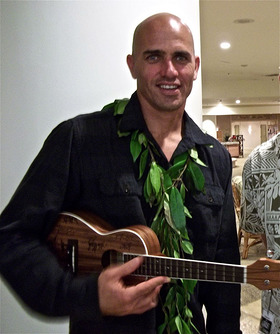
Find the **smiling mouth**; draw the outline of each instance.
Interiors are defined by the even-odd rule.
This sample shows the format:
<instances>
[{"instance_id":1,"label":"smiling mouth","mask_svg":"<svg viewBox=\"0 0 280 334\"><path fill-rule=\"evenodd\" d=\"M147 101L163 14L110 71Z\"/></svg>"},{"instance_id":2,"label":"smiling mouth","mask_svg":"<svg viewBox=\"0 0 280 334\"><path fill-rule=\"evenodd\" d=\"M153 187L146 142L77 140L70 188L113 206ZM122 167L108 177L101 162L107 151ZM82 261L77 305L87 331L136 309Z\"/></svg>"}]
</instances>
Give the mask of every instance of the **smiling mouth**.
<instances>
[{"instance_id":1,"label":"smiling mouth","mask_svg":"<svg viewBox=\"0 0 280 334\"><path fill-rule=\"evenodd\" d=\"M176 85L168 85L164 84L166 85L159 85L160 88L168 90L173 90L178 88L180 86Z\"/></svg>"}]
</instances>

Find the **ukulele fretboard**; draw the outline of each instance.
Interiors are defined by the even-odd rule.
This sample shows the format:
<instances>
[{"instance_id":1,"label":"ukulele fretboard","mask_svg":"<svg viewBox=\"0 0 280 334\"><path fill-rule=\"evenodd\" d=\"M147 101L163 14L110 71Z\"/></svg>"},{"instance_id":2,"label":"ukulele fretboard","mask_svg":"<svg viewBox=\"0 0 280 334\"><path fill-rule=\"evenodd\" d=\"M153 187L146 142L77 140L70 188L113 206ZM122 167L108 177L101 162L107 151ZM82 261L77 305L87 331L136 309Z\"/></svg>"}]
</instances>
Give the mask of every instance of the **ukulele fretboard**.
<instances>
[{"instance_id":1,"label":"ukulele fretboard","mask_svg":"<svg viewBox=\"0 0 280 334\"><path fill-rule=\"evenodd\" d=\"M135 271L134 275L153 277L156 276L166 276L172 278L190 279L232 283L247 283L246 275L247 271L245 266L227 264L223 264L211 262L200 261L184 259L178 259L165 257L149 256L142 255L144 261L142 265ZM139 255L127 254L125 253L121 255L122 257L122 261L126 262Z\"/></svg>"}]
</instances>

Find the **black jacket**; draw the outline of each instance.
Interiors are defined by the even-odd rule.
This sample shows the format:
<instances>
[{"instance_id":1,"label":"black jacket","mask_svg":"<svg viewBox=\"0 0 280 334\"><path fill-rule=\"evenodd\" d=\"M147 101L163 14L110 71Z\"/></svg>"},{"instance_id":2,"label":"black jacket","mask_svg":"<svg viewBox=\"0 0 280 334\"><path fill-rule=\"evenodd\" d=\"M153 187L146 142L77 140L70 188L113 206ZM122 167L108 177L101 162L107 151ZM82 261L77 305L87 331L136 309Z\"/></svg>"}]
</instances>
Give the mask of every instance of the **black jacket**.
<instances>
[{"instance_id":1,"label":"black jacket","mask_svg":"<svg viewBox=\"0 0 280 334\"><path fill-rule=\"evenodd\" d=\"M108 110L79 116L64 122L53 130L2 214L0 228L0 272L22 299L32 308L44 314L57 316L70 315L72 334L83 333L155 333L156 319L156 309L142 315L118 318L101 316L98 305L97 276L76 278L62 270L46 245L45 240L56 221L59 211L86 210L96 213L117 228L137 224L150 225L153 213L143 200L142 181L138 180L137 164L133 163L129 150L130 137L118 137L117 130L118 122L112 110ZM234 211L231 187L231 159L228 153L218 141L201 131L185 112L185 135L175 151L173 157L196 145L200 158L208 167L201 167L205 178L206 194L189 197L187 205L191 212L193 218L187 221L189 234L194 246L194 259L239 264L239 258ZM204 326L201 310L203 304L207 310L207 329L209 334L239 333L240 299L240 289L239 285L199 282L192 303L195 325L204 333ZM137 95L134 94L127 106L121 122L121 131L131 131L139 129L149 134L143 118ZM161 154L157 162L165 168L169 168L169 164L156 142L155 144Z\"/></svg>"}]
</instances>

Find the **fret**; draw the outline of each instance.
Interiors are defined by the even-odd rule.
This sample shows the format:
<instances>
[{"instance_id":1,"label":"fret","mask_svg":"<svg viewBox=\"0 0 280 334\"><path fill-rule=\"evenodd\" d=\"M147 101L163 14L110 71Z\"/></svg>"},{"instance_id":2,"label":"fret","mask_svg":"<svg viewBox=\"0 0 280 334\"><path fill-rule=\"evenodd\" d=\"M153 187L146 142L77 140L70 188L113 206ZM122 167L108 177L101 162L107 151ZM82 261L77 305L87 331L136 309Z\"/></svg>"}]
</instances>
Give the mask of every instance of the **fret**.
<instances>
[{"instance_id":1,"label":"fret","mask_svg":"<svg viewBox=\"0 0 280 334\"><path fill-rule=\"evenodd\" d=\"M167 258L165 258L166 274L166 276L171 277L172 275L172 260Z\"/></svg>"},{"instance_id":2,"label":"fret","mask_svg":"<svg viewBox=\"0 0 280 334\"><path fill-rule=\"evenodd\" d=\"M204 267L204 279L207 280L208 278L208 267L206 264Z\"/></svg>"},{"instance_id":3,"label":"fret","mask_svg":"<svg viewBox=\"0 0 280 334\"><path fill-rule=\"evenodd\" d=\"M157 276L160 276L162 272L161 271L161 261L158 259L156 259L155 262L155 272Z\"/></svg>"},{"instance_id":4,"label":"fret","mask_svg":"<svg viewBox=\"0 0 280 334\"><path fill-rule=\"evenodd\" d=\"M192 271L193 275L192 279L193 278L199 279L199 266L197 262L193 262L192 265Z\"/></svg>"},{"instance_id":5,"label":"fret","mask_svg":"<svg viewBox=\"0 0 280 334\"><path fill-rule=\"evenodd\" d=\"M145 257L144 260L146 264L147 268L146 267L147 271L147 275L151 275L151 268L152 270L151 265L151 258L147 257Z\"/></svg>"},{"instance_id":6,"label":"fret","mask_svg":"<svg viewBox=\"0 0 280 334\"><path fill-rule=\"evenodd\" d=\"M186 264L187 263L183 262L183 275L184 277L182 278L186 278L185 273L186 275Z\"/></svg>"},{"instance_id":7,"label":"fret","mask_svg":"<svg viewBox=\"0 0 280 334\"><path fill-rule=\"evenodd\" d=\"M200 278L204 280L207 280L207 274L208 268L207 264L200 263L199 265L200 269Z\"/></svg>"},{"instance_id":8,"label":"fret","mask_svg":"<svg viewBox=\"0 0 280 334\"><path fill-rule=\"evenodd\" d=\"M213 281L216 281L216 264L212 265L214 266L213 271Z\"/></svg>"},{"instance_id":9,"label":"fret","mask_svg":"<svg viewBox=\"0 0 280 334\"><path fill-rule=\"evenodd\" d=\"M186 261L184 267L185 267L184 274L185 275L184 278L191 278L191 273L189 265L187 265Z\"/></svg>"},{"instance_id":10,"label":"fret","mask_svg":"<svg viewBox=\"0 0 280 334\"><path fill-rule=\"evenodd\" d=\"M189 278L193 278L193 277L192 263L191 262L187 262L189 263Z\"/></svg>"}]
</instances>

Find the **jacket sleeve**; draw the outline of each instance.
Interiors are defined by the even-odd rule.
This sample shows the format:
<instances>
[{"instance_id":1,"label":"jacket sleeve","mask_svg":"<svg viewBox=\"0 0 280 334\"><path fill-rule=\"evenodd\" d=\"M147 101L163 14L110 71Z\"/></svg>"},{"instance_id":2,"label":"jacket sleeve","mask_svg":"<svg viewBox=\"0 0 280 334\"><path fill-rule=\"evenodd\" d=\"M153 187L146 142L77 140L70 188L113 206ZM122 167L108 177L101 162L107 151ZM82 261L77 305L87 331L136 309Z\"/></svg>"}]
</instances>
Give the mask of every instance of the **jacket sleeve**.
<instances>
[{"instance_id":1,"label":"jacket sleeve","mask_svg":"<svg viewBox=\"0 0 280 334\"><path fill-rule=\"evenodd\" d=\"M77 135L72 121L68 121L59 125L50 135L45 142L42 149L30 167L11 200L1 215L0 228L0 272L5 279L26 304L34 310L46 315L61 316L74 314L86 319L99 316L97 289L97 277L93 276L82 278L75 278L60 267L56 259L46 245L45 240L56 220L59 212L71 207L79 195L79 163Z\"/></svg>"}]
</instances>

